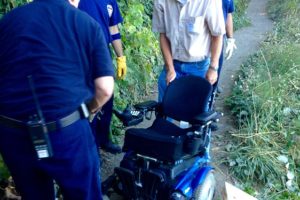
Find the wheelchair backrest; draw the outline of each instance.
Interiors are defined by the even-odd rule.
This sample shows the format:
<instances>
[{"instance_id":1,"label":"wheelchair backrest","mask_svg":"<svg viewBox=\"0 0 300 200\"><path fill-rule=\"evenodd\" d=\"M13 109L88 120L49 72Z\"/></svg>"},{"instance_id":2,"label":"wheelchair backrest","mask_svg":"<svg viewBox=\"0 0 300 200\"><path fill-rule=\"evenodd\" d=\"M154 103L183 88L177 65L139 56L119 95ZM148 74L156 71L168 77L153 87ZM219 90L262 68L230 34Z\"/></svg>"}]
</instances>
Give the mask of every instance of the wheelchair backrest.
<instances>
[{"instance_id":1,"label":"wheelchair backrest","mask_svg":"<svg viewBox=\"0 0 300 200\"><path fill-rule=\"evenodd\" d=\"M212 92L212 86L206 79L196 76L185 76L172 81L169 85L166 90L162 103L162 114L176 120L190 121L196 116L204 112L208 106L208 102Z\"/></svg>"}]
</instances>

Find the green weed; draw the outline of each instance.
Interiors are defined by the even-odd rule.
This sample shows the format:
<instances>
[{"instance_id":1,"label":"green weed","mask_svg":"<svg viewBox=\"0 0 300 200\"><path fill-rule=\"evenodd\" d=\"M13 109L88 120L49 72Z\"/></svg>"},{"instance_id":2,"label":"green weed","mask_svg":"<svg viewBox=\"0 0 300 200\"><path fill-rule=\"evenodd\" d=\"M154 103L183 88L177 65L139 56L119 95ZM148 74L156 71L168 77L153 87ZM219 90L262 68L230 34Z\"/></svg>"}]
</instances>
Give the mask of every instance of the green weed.
<instances>
[{"instance_id":1,"label":"green weed","mask_svg":"<svg viewBox=\"0 0 300 200\"><path fill-rule=\"evenodd\" d=\"M0 157L0 184L2 181L6 181L7 180L9 176L9 172L6 166L3 161L1 155ZM1 188L1 184L0 186Z\"/></svg>"},{"instance_id":2,"label":"green weed","mask_svg":"<svg viewBox=\"0 0 300 200\"><path fill-rule=\"evenodd\" d=\"M250 25L250 21L246 16L246 10L248 6L249 2L249 0L236 0L234 1L235 5L235 12L233 13L234 29L237 30L243 27L249 26Z\"/></svg>"}]
</instances>

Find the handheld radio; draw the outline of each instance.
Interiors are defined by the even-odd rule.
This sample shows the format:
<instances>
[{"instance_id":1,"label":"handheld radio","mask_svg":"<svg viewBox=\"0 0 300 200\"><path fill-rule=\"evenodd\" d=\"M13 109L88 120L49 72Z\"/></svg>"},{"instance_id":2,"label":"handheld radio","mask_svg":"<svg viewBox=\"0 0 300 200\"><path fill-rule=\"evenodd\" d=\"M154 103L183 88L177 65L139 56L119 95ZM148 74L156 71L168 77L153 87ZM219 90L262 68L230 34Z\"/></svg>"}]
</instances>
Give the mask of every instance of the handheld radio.
<instances>
[{"instance_id":1,"label":"handheld radio","mask_svg":"<svg viewBox=\"0 0 300 200\"><path fill-rule=\"evenodd\" d=\"M30 87L35 103L37 111L37 114L36 114L30 118L30 119L27 123L28 128L34 148L37 154L37 157L40 159L48 158L53 156L52 148L51 143L49 139L47 126L46 126L42 111L37 97L33 80L31 75L27 77Z\"/></svg>"}]
</instances>

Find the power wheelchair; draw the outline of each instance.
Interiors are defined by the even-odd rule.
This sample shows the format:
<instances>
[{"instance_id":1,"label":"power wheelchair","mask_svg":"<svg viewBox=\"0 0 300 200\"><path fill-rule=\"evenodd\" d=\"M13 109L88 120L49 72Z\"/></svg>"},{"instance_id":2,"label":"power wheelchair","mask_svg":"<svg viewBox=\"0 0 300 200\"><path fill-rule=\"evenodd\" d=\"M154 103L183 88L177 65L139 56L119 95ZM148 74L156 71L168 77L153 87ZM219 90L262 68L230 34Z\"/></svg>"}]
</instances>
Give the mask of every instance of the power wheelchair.
<instances>
[{"instance_id":1,"label":"power wheelchair","mask_svg":"<svg viewBox=\"0 0 300 200\"><path fill-rule=\"evenodd\" d=\"M192 199L201 200L211 200L213 197L216 183L213 172L213 168L209 165L210 127L211 123L218 120L221 114L213 111L206 111L212 95L212 87L205 79L194 76L185 76L173 81L167 88L162 102L149 101L137 104L130 108L127 108L122 112L115 110L114 112L118 118L122 121L125 126L132 126L140 123L146 118L154 112L156 117L152 125L147 128L128 128L125 133L124 143L122 151L126 153L119 166L114 169L114 173L106 180L102 184L102 188L103 192L108 194L111 189L118 193L126 199L135 200L188 200ZM180 126L176 125L178 121L185 121L189 123L189 128L180 128Z\"/></svg>"}]
</instances>

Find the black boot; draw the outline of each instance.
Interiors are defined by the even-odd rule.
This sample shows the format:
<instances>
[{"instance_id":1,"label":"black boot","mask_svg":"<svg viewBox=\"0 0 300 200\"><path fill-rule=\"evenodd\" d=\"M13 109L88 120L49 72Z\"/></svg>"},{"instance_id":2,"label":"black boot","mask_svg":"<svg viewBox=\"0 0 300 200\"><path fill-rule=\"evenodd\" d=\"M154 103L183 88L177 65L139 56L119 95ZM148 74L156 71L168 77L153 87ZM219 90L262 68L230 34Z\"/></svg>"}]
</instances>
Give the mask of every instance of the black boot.
<instances>
[{"instance_id":1,"label":"black boot","mask_svg":"<svg viewBox=\"0 0 300 200\"><path fill-rule=\"evenodd\" d=\"M115 144L110 141L107 142L107 143L100 145L100 148L107 152L114 154L117 154L122 152L122 151L121 147Z\"/></svg>"}]
</instances>

